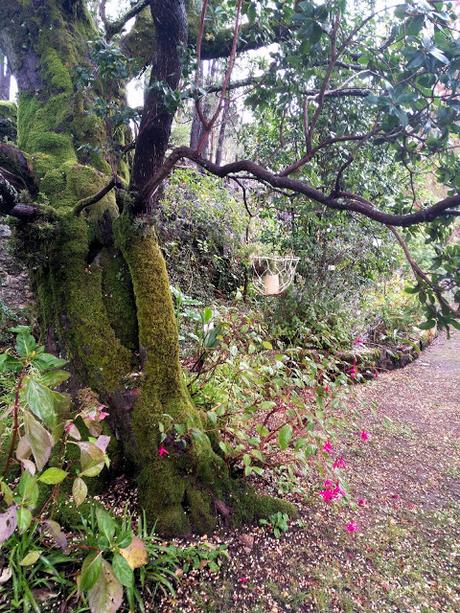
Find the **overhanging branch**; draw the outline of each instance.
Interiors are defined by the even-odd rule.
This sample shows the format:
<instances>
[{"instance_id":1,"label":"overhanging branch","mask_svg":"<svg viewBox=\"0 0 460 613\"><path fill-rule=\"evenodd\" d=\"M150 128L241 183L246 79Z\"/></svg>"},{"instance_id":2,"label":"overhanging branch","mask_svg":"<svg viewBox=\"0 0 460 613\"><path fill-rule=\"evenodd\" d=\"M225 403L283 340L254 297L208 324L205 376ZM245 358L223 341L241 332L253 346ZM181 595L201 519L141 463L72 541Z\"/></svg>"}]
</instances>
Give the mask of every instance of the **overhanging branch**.
<instances>
[{"instance_id":1,"label":"overhanging branch","mask_svg":"<svg viewBox=\"0 0 460 613\"><path fill-rule=\"evenodd\" d=\"M327 195L305 182L276 174L252 161L242 160L219 166L208 160L203 158L194 150L188 147L180 147L173 151L155 176L146 185L142 195L146 198L151 198L165 178L169 176L178 161L183 158L191 160L212 174L222 178L242 172L246 172L275 188L292 191L335 210L353 212L358 213L385 225L405 227L431 221L446 214L460 206L460 194L448 197L427 208L408 214L394 214L379 210L373 204L356 194L345 192L340 192L334 196Z\"/></svg>"}]
</instances>

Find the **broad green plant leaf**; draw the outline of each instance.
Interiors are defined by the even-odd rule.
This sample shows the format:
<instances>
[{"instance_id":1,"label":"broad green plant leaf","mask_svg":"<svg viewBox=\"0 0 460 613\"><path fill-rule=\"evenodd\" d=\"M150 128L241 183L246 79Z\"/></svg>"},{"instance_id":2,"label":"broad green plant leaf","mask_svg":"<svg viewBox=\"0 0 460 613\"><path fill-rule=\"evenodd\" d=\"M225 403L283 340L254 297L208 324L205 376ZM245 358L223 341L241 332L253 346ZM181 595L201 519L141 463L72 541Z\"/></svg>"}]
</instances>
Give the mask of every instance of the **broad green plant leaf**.
<instances>
[{"instance_id":1,"label":"broad green plant leaf","mask_svg":"<svg viewBox=\"0 0 460 613\"><path fill-rule=\"evenodd\" d=\"M42 475L38 477L38 480L48 485L55 485L61 483L66 477L68 473L60 468L55 467L51 467L45 471Z\"/></svg>"}]
</instances>

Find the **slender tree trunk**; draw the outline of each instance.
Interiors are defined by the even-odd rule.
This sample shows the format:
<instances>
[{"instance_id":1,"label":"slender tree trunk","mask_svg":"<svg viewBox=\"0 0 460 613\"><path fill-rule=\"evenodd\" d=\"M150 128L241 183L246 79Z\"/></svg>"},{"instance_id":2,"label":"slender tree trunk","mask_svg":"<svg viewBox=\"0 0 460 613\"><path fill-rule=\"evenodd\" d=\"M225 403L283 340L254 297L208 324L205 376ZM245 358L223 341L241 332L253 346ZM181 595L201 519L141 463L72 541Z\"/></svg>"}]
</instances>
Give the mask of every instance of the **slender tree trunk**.
<instances>
[{"instance_id":1,"label":"slender tree trunk","mask_svg":"<svg viewBox=\"0 0 460 613\"><path fill-rule=\"evenodd\" d=\"M221 165L223 156L223 151L225 139L225 136L230 106L230 97L228 93L227 94L224 101L223 107L220 127L219 131L218 144L217 143L215 162L217 165Z\"/></svg>"}]
</instances>

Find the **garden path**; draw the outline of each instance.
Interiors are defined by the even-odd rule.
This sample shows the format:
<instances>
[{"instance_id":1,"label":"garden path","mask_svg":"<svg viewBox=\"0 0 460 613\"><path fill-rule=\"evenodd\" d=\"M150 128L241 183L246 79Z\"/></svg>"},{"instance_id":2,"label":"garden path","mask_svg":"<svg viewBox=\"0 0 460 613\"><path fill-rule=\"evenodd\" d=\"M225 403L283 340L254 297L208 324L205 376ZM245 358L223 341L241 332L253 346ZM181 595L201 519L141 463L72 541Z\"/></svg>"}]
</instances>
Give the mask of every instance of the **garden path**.
<instances>
[{"instance_id":1,"label":"garden path","mask_svg":"<svg viewBox=\"0 0 460 613\"><path fill-rule=\"evenodd\" d=\"M352 498L365 498L364 506L327 505L319 498L317 488L305 498L293 493L293 500L299 501L301 517L281 539L275 540L262 526L210 537L210 542L228 542L230 559L218 576L201 572L182 583L176 597L163 602L162 611L281 613L285 611L322 611L432 613L454 613L460 610L460 344L460 332L454 332L450 341L442 335L413 363L403 369L385 373L368 385L355 386L349 397L349 409L359 413L358 426L369 433L369 441L363 442L355 428L343 432L342 440L335 443L337 453L346 459L347 467L344 471ZM355 522L359 530L350 534L346 529L348 522Z\"/></svg>"}]
</instances>

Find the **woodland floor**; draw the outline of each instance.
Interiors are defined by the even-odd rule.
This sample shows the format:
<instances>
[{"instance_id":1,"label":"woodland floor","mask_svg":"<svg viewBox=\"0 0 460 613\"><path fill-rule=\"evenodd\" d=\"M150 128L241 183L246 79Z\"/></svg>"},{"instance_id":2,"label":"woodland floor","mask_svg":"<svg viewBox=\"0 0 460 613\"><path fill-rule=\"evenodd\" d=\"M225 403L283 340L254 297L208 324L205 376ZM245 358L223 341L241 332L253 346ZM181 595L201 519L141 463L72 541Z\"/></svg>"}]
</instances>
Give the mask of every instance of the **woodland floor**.
<instances>
[{"instance_id":1,"label":"woodland floor","mask_svg":"<svg viewBox=\"0 0 460 613\"><path fill-rule=\"evenodd\" d=\"M460 338L457 331L450 340L440 336L415 362L403 369L383 374L371 383L354 387L347 400L348 410L358 416L358 429L369 431L370 439L362 443L356 431L345 427L335 444L336 452L347 460L347 482L354 499L366 498L365 506L326 505L318 495L318 489L306 482L304 492L292 492L286 496L296 503L300 511L300 519L291 522L289 531L279 539L272 537L266 527L247 527L237 532L221 532L206 539L211 543L228 544L229 559L215 575L207 570L193 571L183 578L175 596L162 599L157 610L166 611L275 613L283 611L357 611L444 613L460 611ZM358 532L348 533L344 527L351 520L358 524Z\"/></svg>"}]
</instances>

